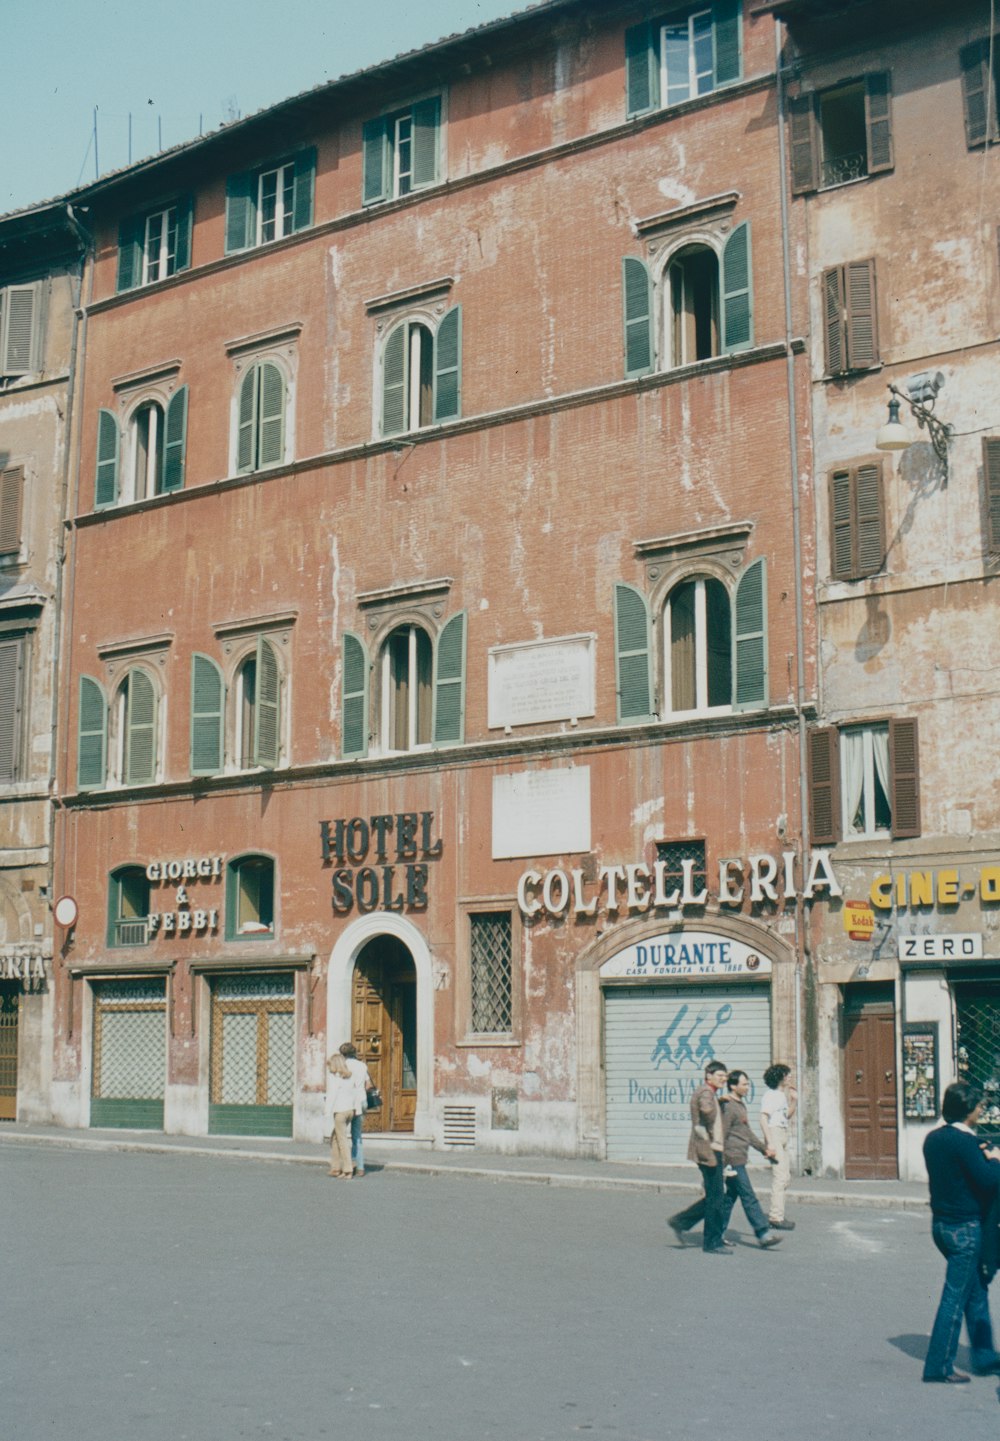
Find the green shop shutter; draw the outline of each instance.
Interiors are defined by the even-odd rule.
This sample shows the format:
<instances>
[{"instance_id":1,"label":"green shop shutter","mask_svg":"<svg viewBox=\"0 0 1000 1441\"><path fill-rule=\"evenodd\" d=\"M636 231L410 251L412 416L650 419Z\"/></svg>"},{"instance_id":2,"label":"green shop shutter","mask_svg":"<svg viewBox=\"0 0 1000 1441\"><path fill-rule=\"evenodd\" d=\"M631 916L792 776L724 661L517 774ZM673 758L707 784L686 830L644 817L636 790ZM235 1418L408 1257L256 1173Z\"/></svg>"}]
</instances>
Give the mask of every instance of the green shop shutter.
<instances>
[{"instance_id":1,"label":"green shop shutter","mask_svg":"<svg viewBox=\"0 0 1000 1441\"><path fill-rule=\"evenodd\" d=\"M193 200L191 196L183 196L176 203L176 241L174 271L178 272L190 269L193 219Z\"/></svg>"},{"instance_id":2,"label":"green shop shutter","mask_svg":"<svg viewBox=\"0 0 1000 1441\"><path fill-rule=\"evenodd\" d=\"M184 484L188 388L184 385L177 390L168 403L165 416L162 491L168 492L180 489Z\"/></svg>"},{"instance_id":3,"label":"green shop shutter","mask_svg":"<svg viewBox=\"0 0 1000 1441\"><path fill-rule=\"evenodd\" d=\"M466 615L464 611L452 617L444 626L438 638L435 654L434 710L433 735L435 745L460 744L464 738Z\"/></svg>"},{"instance_id":4,"label":"green shop shutter","mask_svg":"<svg viewBox=\"0 0 1000 1441\"><path fill-rule=\"evenodd\" d=\"M741 73L741 0L715 0L713 17L714 81L716 88L739 80Z\"/></svg>"},{"instance_id":5,"label":"green shop shutter","mask_svg":"<svg viewBox=\"0 0 1000 1441\"><path fill-rule=\"evenodd\" d=\"M279 464L284 460L285 438L285 386L281 372L276 365L264 361L259 368L260 381L259 416L259 454L258 465L262 467Z\"/></svg>"},{"instance_id":6,"label":"green shop shutter","mask_svg":"<svg viewBox=\"0 0 1000 1441\"><path fill-rule=\"evenodd\" d=\"M917 837L921 834L920 813L917 722L913 719L893 719L889 722L889 750L892 796L891 834L893 838Z\"/></svg>"},{"instance_id":7,"label":"green shop shutter","mask_svg":"<svg viewBox=\"0 0 1000 1441\"><path fill-rule=\"evenodd\" d=\"M660 104L659 84L660 72L658 48L659 30L649 22L625 30L626 85L627 116L631 118L654 109Z\"/></svg>"},{"instance_id":8,"label":"green shop shutter","mask_svg":"<svg viewBox=\"0 0 1000 1441\"><path fill-rule=\"evenodd\" d=\"M616 583L614 594L614 613L617 683L618 722L652 720L650 676L650 658L649 616L645 597L633 587L625 583Z\"/></svg>"},{"instance_id":9,"label":"green shop shutter","mask_svg":"<svg viewBox=\"0 0 1000 1441\"><path fill-rule=\"evenodd\" d=\"M115 414L103 408L99 411L95 491L95 508L116 504L118 497L119 431Z\"/></svg>"},{"instance_id":10,"label":"green shop shutter","mask_svg":"<svg viewBox=\"0 0 1000 1441\"><path fill-rule=\"evenodd\" d=\"M435 351L434 392L434 419L438 422L459 418L461 410L461 306L456 305L446 313L438 328Z\"/></svg>"},{"instance_id":11,"label":"green shop shutter","mask_svg":"<svg viewBox=\"0 0 1000 1441\"><path fill-rule=\"evenodd\" d=\"M766 707L768 703L768 679L766 561L761 557L748 567L741 578L736 589L733 668L735 678L733 704L735 710L746 710Z\"/></svg>"},{"instance_id":12,"label":"green shop shutter","mask_svg":"<svg viewBox=\"0 0 1000 1441\"><path fill-rule=\"evenodd\" d=\"M190 762L191 775L216 775L223 767L224 684L220 669L210 657L196 653L192 657Z\"/></svg>"},{"instance_id":13,"label":"green shop shutter","mask_svg":"<svg viewBox=\"0 0 1000 1441\"><path fill-rule=\"evenodd\" d=\"M107 707L102 687L97 681L82 675L79 688L78 725L78 762L77 783L80 790L99 788L105 784L106 742L107 730Z\"/></svg>"},{"instance_id":14,"label":"green shop shutter","mask_svg":"<svg viewBox=\"0 0 1000 1441\"><path fill-rule=\"evenodd\" d=\"M256 700L254 714L253 756L255 765L273 769L278 763L279 745L279 722L280 676L273 646L262 637L258 637L256 664Z\"/></svg>"},{"instance_id":15,"label":"green shop shutter","mask_svg":"<svg viewBox=\"0 0 1000 1441\"><path fill-rule=\"evenodd\" d=\"M240 387L238 410L237 454L237 473L243 473L255 470L257 463L257 430L259 367L254 364L246 373Z\"/></svg>"},{"instance_id":16,"label":"green shop shutter","mask_svg":"<svg viewBox=\"0 0 1000 1441\"><path fill-rule=\"evenodd\" d=\"M728 354L751 348L753 344L752 272L750 221L745 221L733 229L724 246L722 270L723 292L723 351Z\"/></svg>"},{"instance_id":17,"label":"green shop shutter","mask_svg":"<svg viewBox=\"0 0 1000 1441\"><path fill-rule=\"evenodd\" d=\"M255 227L255 203L257 179L253 172L240 172L227 178L226 187L225 253L231 253L247 249L253 244Z\"/></svg>"},{"instance_id":18,"label":"green shop shutter","mask_svg":"<svg viewBox=\"0 0 1000 1441\"><path fill-rule=\"evenodd\" d=\"M414 188L431 185L438 179L438 163L441 105L441 97L435 96L417 103L413 106L412 119L412 181Z\"/></svg>"},{"instance_id":19,"label":"green shop shutter","mask_svg":"<svg viewBox=\"0 0 1000 1441\"><path fill-rule=\"evenodd\" d=\"M391 333L386 342L383 353L382 400L382 435L387 436L399 433L406 429L406 400L407 362L406 345L408 330L407 324L401 324Z\"/></svg>"},{"instance_id":20,"label":"green shop shutter","mask_svg":"<svg viewBox=\"0 0 1000 1441\"><path fill-rule=\"evenodd\" d=\"M132 216L122 221L119 229L116 291L120 293L135 287L141 283L142 269L142 249L145 230L145 216Z\"/></svg>"},{"instance_id":21,"label":"green shop shutter","mask_svg":"<svg viewBox=\"0 0 1000 1441\"><path fill-rule=\"evenodd\" d=\"M865 110L867 141L867 162L869 175L891 170L894 164L891 119L891 77L889 72L877 72L866 76Z\"/></svg>"},{"instance_id":22,"label":"green shop shutter","mask_svg":"<svg viewBox=\"0 0 1000 1441\"><path fill-rule=\"evenodd\" d=\"M293 189L292 228L295 233L313 224L314 192L317 153L314 146L296 153L293 164Z\"/></svg>"},{"instance_id":23,"label":"green shop shutter","mask_svg":"<svg viewBox=\"0 0 1000 1441\"><path fill-rule=\"evenodd\" d=\"M153 683L143 670L137 668L129 671L126 713L127 783L149 783L155 779L156 759L155 730L156 722L156 695Z\"/></svg>"},{"instance_id":24,"label":"green shop shutter","mask_svg":"<svg viewBox=\"0 0 1000 1441\"><path fill-rule=\"evenodd\" d=\"M626 378L633 378L647 374L653 369L654 360L653 343L653 292L650 274L644 262L633 257L624 257L622 262L625 371Z\"/></svg>"},{"instance_id":25,"label":"green shop shutter","mask_svg":"<svg viewBox=\"0 0 1000 1441\"><path fill-rule=\"evenodd\" d=\"M342 714L342 753L344 758L359 758L368 754L368 659L364 642L354 634L345 631L343 643Z\"/></svg>"},{"instance_id":26,"label":"green shop shutter","mask_svg":"<svg viewBox=\"0 0 1000 1441\"><path fill-rule=\"evenodd\" d=\"M362 144L363 162L363 204L368 205L388 198L389 182L388 129L384 116L364 123Z\"/></svg>"}]
</instances>

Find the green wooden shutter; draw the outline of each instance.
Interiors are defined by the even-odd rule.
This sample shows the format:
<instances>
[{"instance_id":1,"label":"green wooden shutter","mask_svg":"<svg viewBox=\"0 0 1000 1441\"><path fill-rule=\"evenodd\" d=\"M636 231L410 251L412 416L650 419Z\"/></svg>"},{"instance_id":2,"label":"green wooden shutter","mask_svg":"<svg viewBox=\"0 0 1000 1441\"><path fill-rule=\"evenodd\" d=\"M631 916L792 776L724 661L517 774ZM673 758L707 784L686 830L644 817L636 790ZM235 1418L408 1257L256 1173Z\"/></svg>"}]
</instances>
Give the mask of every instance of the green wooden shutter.
<instances>
[{"instance_id":1,"label":"green wooden shutter","mask_svg":"<svg viewBox=\"0 0 1000 1441\"><path fill-rule=\"evenodd\" d=\"M466 611L449 618L438 637L435 653L433 737L435 745L460 744L464 737L466 630Z\"/></svg>"},{"instance_id":2,"label":"green wooden shutter","mask_svg":"<svg viewBox=\"0 0 1000 1441\"><path fill-rule=\"evenodd\" d=\"M987 548L991 554L1000 553L1000 437L983 437L983 468L987 526Z\"/></svg>"},{"instance_id":3,"label":"green wooden shutter","mask_svg":"<svg viewBox=\"0 0 1000 1441\"><path fill-rule=\"evenodd\" d=\"M869 175L891 170L894 163L891 118L891 77L889 72L877 72L866 76L865 110L867 141L867 162Z\"/></svg>"},{"instance_id":4,"label":"green wooden shutter","mask_svg":"<svg viewBox=\"0 0 1000 1441\"><path fill-rule=\"evenodd\" d=\"M210 657L196 653L192 657L190 768L192 776L217 774L222 768L224 748L224 686L221 670Z\"/></svg>"},{"instance_id":5,"label":"green wooden shutter","mask_svg":"<svg viewBox=\"0 0 1000 1441\"><path fill-rule=\"evenodd\" d=\"M892 794L891 799L891 834L893 838L917 837L921 834L917 719L893 719L889 722L889 752Z\"/></svg>"},{"instance_id":6,"label":"green wooden shutter","mask_svg":"<svg viewBox=\"0 0 1000 1441\"><path fill-rule=\"evenodd\" d=\"M279 716L280 696L280 674L273 646L262 637L258 637L256 664L256 689L254 713L253 756L255 765L273 769L278 763L280 736Z\"/></svg>"},{"instance_id":7,"label":"green wooden shutter","mask_svg":"<svg viewBox=\"0 0 1000 1441\"><path fill-rule=\"evenodd\" d=\"M271 362L262 362L259 368L260 384L258 435L259 467L279 464L284 460L285 440L285 408L286 396L284 380L279 368Z\"/></svg>"},{"instance_id":8,"label":"green wooden shutter","mask_svg":"<svg viewBox=\"0 0 1000 1441\"><path fill-rule=\"evenodd\" d=\"M717 87L739 80L741 73L741 9L740 0L715 0L713 11L714 82Z\"/></svg>"},{"instance_id":9,"label":"green wooden shutter","mask_svg":"<svg viewBox=\"0 0 1000 1441\"><path fill-rule=\"evenodd\" d=\"M408 327L401 323L386 340L383 353L382 402L382 434L386 437L406 430L407 348Z\"/></svg>"},{"instance_id":10,"label":"green wooden shutter","mask_svg":"<svg viewBox=\"0 0 1000 1441\"><path fill-rule=\"evenodd\" d=\"M4 348L2 374L12 376L29 374L40 368L37 354L40 287L35 283L27 285L12 285L6 291L6 314L4 328Z\"/></svg>"},{"instance_id":11,"label":"green wooden shutter","mask_svg":"<svg viewBox=\"0 0 1000 1441\"><path fill-rule=\"evenodd\" d=\"M119 229L116 290L120 293L135 287L141 283L142 271L142 252L145 229L145 216L131 216L121 222Z\"/></svg>"},{"instance_id":12,"label":"green wooden shutter","mask_svg":"<svg viewBox=\"0 0 1000 1441\"><path fill-rule=\"evenodd\" d=\"M171 492L184 486L188 387L183 385L174 394L167 405L164 430L163 474L162 491Z\"/></svg>"},{"instance_id":13,"label":"green wooden shutter","mask_svg":"<svg viewBox=\"0 0 1000 1441\"><path fill-rule=\"evenodd\" d=\"M767 592L766 587L766 561L760 557L746 569L737 586L735 602L735 620L733 646L733 665L734 681L733 704L735 710L747 710L768 706Z\"/></svg>"},{"instance_id":14,"label":"green wooden shutter","mask_svg":"<svg viewBox=\"0 0 1000 1441\"><path fill-rule=\"evenodd\" d=\"M119 437L118 421L113 413L102 408L99 412L95 488L95 508L116 504L118 497Z\"/></svg>"},{"instance_id":15,"label":"green wooden shutter","mask_svg":"<svg viewBox=\"0 0 1000 1441\"><path fill-rule=\"evenodd\" d=\"M851 370L865 369L877 364L879 359L875 267L874 259L848 263L844 268L844 289L846 316L847 368Z\"/></svg>"},{"instance_id":16,"label":"green wooden shutter","mask_svg":"<svg viewBox=\"0 0 1000 1441\"><path fill-rule=\"evenodd\" d=\"M77 782L79 790L99 788L105 784L106 771L107 705L102 687L97 681L82 675L79 686L78 727L78 759Z\"/></svg>"},{"instance_id":17,"label":"green wooden shutter","mask_svg":"<svg viewBox=\"0 0 1000 1441\"><path fill-rule=\"evenodd\" d=\"M811 93L790 98L788 102L791 188L793 194L801 194L818 188L818 153L815 96Z\"/></svg>"},{"instance_id":18,"label":"green wooden shutter","mask_svg":"<svg viewBox=\"0 0 1000 1441\"><path fill-rule=\"evenodd\" d=\"M366 647L360 637L345 631L343 642L342 715L342 754L344 758L358 758L367 755L368 745L368 691L369 669Z\"/></svg>"},{"instance_id":19,"label":"green wooden shutter","mask_svg":"<svg viewBox=\"0 0 1000 1441\"><path fill-rule=\"evenodd\" d=\"M412 185L416 188L433 184L438 179L439 161L441 99L437 96L415 103L412 113Z\"/></svg>"},{"instance_id":20,"label":"green wooden shutter","mask_svg":"<svg viewBox=\"0 0 1000 1441\"><path fill-rule=\"evenodd\" d=\"M994 102L990 94L990 80L988 69L989 43L985 41L978 41L961 49L960 56L967 146L971 148L983 143L997 134L997 119Z\"/></svg>"},{"instance_id":21,"label":"green wooden shutter","mask_svg":"<svg viewBox=\"0 0 1000 1441\"><path fill-rule=\"evenodd\" d=\"M634 378L651 372L654 364L653 326L653 288L648 268L642 260L632 257L624 257L622 262L625 372L626 378Z\"/></svg>"},{"instance_id":22,"label":"green wooden shutter","mask_svg":"<svg viewBox=\"0 0 1000 1441\"><path fill-rule=\"evenodd\" d=\"M823 295L825 359L827 373L831 375L842 374L847 368L847 354L844 285L844 267L835 267L824 272L822 279Z\"/></svg>"},{"instance_id":23,"label":"green wooden shutter","mask_svg":"<svg viewBox=\"0 0 1000 1441\"><path fill-rule=\"evenodd\" d=\"M237 473L253 471L257 465L257 429L259 374L259 367L255 364L249 368L244 377L240 388L238 408L237 449Z\"/></svg>"},{"instance_id":24,"label":"green wooden shutter","mask_svg":"<svg viewBox=\"0 0 1000 1441\"><path fill-rule=\"evenodd\" d=\"M856 553L855 574L860 577L876 574L882 567L885 559L885 527L881 462L858 466L854 474L854 498Z\"/></svg>"},{"instance_id":25,"label":"green wooden shutter","mask_svg":"<svg viewBox=\"0 0 1000 1441\"><path fill-rule=\"evenodd\" d=\"M449 310L440 323L436 337L434 383L434 416L436 422L459 418L461 411L461 305L456 305Z\"/></svg>"},{"instance_id":26,"label":"green wooden shutter","mask_svg":"<svg viewBox=\"0 0 1000 1441\"><path fill-rule=\"evenodd\" d=\"M21 718L25 641L23 637L0 642L0 782L14 782L20 778Z\"/></svg>"},{"instance_id":27,"label":"green wooden shutter","mask_svg":"<svg viewBox=\"0 0 1000 1441\"><path fill-rule=\"evenodd\" d=\"M296 232L312 225L313 221L315 174L317 153L314 146L296 153L293 163L293 186L292 229Z\"/></svg>"},{"instance_id":28,"label":"green wooden shutter","mask_svg":"<svg viewBox=\"0 0 1000 1441\"><path fill-rule=\"evenodd\" d=\"M625 583L616 583L614 594L614 617L617 683L617 722L648 720L652 718L650 671L651 654L648 610L645 598L637 589Z\"/></svg>"},{"instance_id":29,"label":"green wooden shutter","mask_svg":"<svg viewBox=\"0 0 1000 1441\"><path fill-rule=\"evenodd\" d=\"M22 466L5 468L0 475L0 554L8 555L19 553L21 544L21 522L24 474Z\"/></svg>"},{"instance_id":30,"label":"green wooden shutter","mask_svg":"<svg viewBox=\"0 0 1000 1441\"><path fill-rule=\"evenodd\" d=\"M839 734L835 727L820 727L810 731L808 737L808 775L810 838L813 845L832 845L839 841L841 833L840 781L839 772Z\"/></svg>"},{"instance_id":31,"label":"green wooden shutter","mask_svg":"<svg viewBox=\"0 0 1000 1441\"><path fill-rule=\"evenodd\" d=\"M256 175L249 171L232 175L226 180L225 254L247 249L254 243L257 181Z\"/></svg>"},{"instance_id":32,"label":"green wooden shutter","mask_svg":"<svg viewBox=\"0 0 1000 1441\"><path fill-rule=\"evenodd\" d=\"M368 205L389 198L389 178L388 123L384 116L364 123L362 145L363 171L363 204Z\"/></svg>"},{"instance_id":33,"label":"green wooden shutter","mask_svg":"<svg viewBox=\"0 0 1000 1441\"><path fill-rule=\"evenodd\" d=\"M833 579L847 580L855 577L854 509L853 502L853 477L849 468L831 473L829 489L830 506L831 574Z\"/></svg>"},{"instance_id":34,"label":"green wooden shutter","mask_svg":"<svg viewBox=\"0 0 1000 1441\"><path fill-rule=\"evenodd\" d=\"M155 778L156 766L156 692L152 681L142 669L134 668L129 672L126 711L126 739L127 759L125 780L128 784L152 782Z\"/></svg>"},{"instance_id":35,"label":"green wooden shutter","mask_svg":"<svg viewBox=\"0 0 1000 1441\"><path fill-rule=\"evenodd\" d=\"M174 273L186 270L191 266L191 254L193 219L193 200L191 196L182 196L176 203L176 237Z\"/></svg>"},{"instance_id":36,"label":"green wooden shutter","mask_svg":"<svg viewBox=\"0 0 1000 1441\"><path fill-rule=\"evenodd\" d=\"M660 102L659 28L647 22L625 30L626 87L627 117L636 116L657 108Z\"/></svg>"},{"instance_id":37,"label":"green wooden shutter","mask_svg":"<svg viewBox=\"0 0 1000 1441\"><path fill-rule=\"evenodd\" d=\"M728 354L751 348L753 344L752 262L750 224L749 220L735 227L724 245L722 268L723 296L723 351Z\"/></svg>"}]
</instances>

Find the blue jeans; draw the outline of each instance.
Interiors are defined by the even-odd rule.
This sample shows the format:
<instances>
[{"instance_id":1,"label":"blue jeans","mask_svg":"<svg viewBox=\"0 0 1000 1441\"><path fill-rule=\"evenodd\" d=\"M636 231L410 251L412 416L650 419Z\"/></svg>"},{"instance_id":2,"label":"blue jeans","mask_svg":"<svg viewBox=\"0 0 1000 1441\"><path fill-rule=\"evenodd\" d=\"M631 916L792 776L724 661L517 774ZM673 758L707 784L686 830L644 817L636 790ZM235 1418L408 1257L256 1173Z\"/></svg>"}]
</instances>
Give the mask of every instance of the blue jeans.
<instances>
[{"instance_id":1,"label":"blue jeans","mask_svg":"<svg viewBox=\"0 0 1000 1441\"><path fill-rule=\"evenodd\" d=\"M351 1158L355 1170L364 1170L363 1147L363 1114L354 1114L351 1119L350 1133L351 1137Z\"/></svg>"},{"instance_id":2,"label":"blue jeans","mask_svg":"<svg viewBox=\"0 0 1000 1441\"><path fill-rule=\"evenodd\" d=\"M681 1230L686 1231L703 1221L703 1250L716 1250L721 1247L724 1231L722 1220L724 1195L723 1186L723 1168L721 1158L717 1166L705 1166L698 1162L704 1186L704 1194L683 1211L670 1218L670 1224Z\"/></svg>"},{"instance_id":3,"label":"blue jeans","mask_svg":"<svg viewBox=\"0 0 1000 1441\"><path fill-rule=\"evenodd\" d=\"M931 1227L934 1244L947 1261L945 1283L932 1330L923 1373L925 1379L947 1375L952 1372L964 1313L974 1368L983 1369L994 1364L997 1360L989 1311L987 1291L978 1272L981 1237L981 1226L979 1220L955 1223L935 1219Z\"/></svg>"},{"instance_id":4,"label":"blue jeans","mask_svg":"<svg viewBox=\"0 0 1000 1441\"><path fill-rule=\"evenodd\" d=\"M759 1239L769 1230L768 1220L764 1213L744 1165L733 1167L733 1173L725 1177L725 1195L723 1205L723 1235L727 1228L737 1200L741 1202L748 1222Z\"/></svg>"}]
</instances>

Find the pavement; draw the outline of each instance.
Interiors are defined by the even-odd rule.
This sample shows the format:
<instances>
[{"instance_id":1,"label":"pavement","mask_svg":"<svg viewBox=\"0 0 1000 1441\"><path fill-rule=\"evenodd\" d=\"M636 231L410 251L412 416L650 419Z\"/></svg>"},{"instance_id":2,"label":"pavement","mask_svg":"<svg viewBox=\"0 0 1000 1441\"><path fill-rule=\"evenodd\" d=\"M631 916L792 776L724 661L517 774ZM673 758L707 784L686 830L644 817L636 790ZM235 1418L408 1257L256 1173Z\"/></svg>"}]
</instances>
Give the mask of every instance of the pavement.
<instances>
[{"instance_id":1,"label":"pavement","mask_svg":"<svg viewBox=\"0 0 1000 1441\"><path fill-rule=\"evenodd\" d=\"M672 1195L695 1195L702 1189L694 1167L635 1162L627 1163L536 1155L487 1153L464 1147L432 1151L404 1139L387 1141L365 1138L366 1168L416 1176L464 1177L475 1180ZM325 1145L273 1138L225 1136L190 1137L147 1131L83 1129L20 1123L1 1123L0 1147L28 1145L110 1152L195 1156L275 1164L328 1167L330 1153ZM926 1183L901 1181L847 1181L840 1178L794 1176L788 1194L789 1205L815 1205L873 1209L892 1212L927 1211ZM766 1173L761 1167L759 1175L766 1185Z\"/></svg>"}]
</instances>

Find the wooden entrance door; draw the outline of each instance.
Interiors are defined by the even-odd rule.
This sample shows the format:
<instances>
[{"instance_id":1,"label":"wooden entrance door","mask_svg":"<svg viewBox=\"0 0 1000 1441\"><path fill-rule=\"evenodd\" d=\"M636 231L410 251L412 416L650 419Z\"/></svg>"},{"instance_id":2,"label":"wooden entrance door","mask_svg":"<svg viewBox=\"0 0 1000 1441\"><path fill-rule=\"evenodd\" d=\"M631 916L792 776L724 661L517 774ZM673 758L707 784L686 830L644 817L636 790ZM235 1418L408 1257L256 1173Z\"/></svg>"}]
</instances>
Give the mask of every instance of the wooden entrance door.
<instances>
[{"instance_id":1,"label":"wooden entrance door","mask_svg":"<svg viewBox=\"0 0 1000 1441\"><path fill-rule=\"evenodd\" d=\"M894 1006L891 1000L861 1000L848 996L845 1006L844 1086L845 1104L845 1177L849 1179L894 1179L898 1177L895 1028Z\"/></svg>"},{"instance_id":2,"label":"wooden entrance door","mask_svg":"<svg viewBox=\"0 0 1000 1441\"><path fill-rule=\"evenodd\" d=\"M0 983L0 1120L15 1120L17 1107L18 1044L18 1025L21 987L19 983Z\"/></svg>"},{"instance_id":3,"label":"wooden entrance door","mask_svg":"<svg viewBox=\"0 0 1000 1441\"><path fill-rule=\"evenodd\" d=\"M367 1112L363 1123L366 1131L413 1132L416 1107L416 971L408 949L393 937L380 937L368 943L360 954L354 971L353 1012L353 1042L383 1097L382 1109Z\"/></svg>"}]
</instances>

